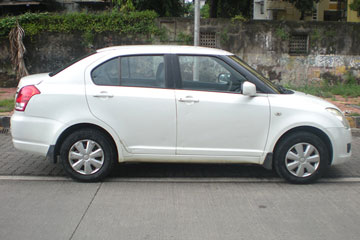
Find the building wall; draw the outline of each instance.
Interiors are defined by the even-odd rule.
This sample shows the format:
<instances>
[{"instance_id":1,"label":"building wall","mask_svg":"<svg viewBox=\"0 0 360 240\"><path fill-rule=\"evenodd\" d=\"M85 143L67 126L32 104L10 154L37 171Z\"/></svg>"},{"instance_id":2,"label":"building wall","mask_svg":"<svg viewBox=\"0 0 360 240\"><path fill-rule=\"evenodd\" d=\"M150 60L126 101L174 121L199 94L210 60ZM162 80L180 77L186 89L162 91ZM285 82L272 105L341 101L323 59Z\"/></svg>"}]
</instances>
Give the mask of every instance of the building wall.
<instances>
[{"instance_id":1,"label":"building wall","mask_svg":"<svg viewBox=\"0 0 360 240\"><path fill-rule=\"evenodd\" d=\"M348 0L348 5L347 20L349 22L360 22L360 16L358 12L356 11L351 10L349 6L353 1L354 0Z\"/></svg>"},{"instance_id":2,"label":"building wall","mask_svg":"<svg viewBox=\"0 0 360 240\"><path fill-rule=\"evenodd\" d=\"M254 0L254 20L286 20L290 21L295 20L299 20L301 16L300 11L295 8L294 5L286 1L280 0ZM322 0L313 6L317 9L316 18L315 20L311 14L305 16L305 21L324 21L324 15L325 11L335 12L339 10L339 8L337 0ZM264 5L264 14L261 14L260 11L261 5L258 3L262 1ZM341 5L342 12L346 9L346 5L345 3ZM348 1L354 1L350 0Z\"/></svg>"},{"instance_id":3,"label":"building wall","mask_svg":"<svg viewBox=\"0 0 360 240\"><path fill-rule=\"evenodd\" d=\"M201 29L202 35L200 40L212 46L230 51L242 58L268 78L273 81L298 85L321 81L321 74L329 72L336 75L342 76L349 71L360 77L360 23L332 22L259 21L239 22L233 22L228 19L201 19ZM94 49L117 45L148 44L192 44L191 38L194 29L192 20L183 18L161 18L157 20L158 26L166 29L167 37L160 40L154 36L132 35L120 35L114 32L95 34L92 44L86 43L81 33L66 34L62 33L44 33L30 37L25 37L24 43L27 50L25 57L26 66L31 74L51 71ZM10 60L10 53L8 39L3 37L0 41L0 87L17 86L15 75ZM304 53L296 52L290 54L294 36L305 36L306 46Z\"/></svg>"}]
</instances>

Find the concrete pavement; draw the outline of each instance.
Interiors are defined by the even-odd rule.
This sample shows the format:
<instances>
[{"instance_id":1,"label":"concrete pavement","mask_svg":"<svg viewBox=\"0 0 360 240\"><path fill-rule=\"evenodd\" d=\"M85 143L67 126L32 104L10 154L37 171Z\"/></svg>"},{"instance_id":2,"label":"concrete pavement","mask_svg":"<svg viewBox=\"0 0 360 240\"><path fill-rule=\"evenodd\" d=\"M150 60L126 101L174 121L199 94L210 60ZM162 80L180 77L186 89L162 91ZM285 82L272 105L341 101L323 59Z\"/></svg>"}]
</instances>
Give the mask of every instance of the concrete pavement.
<instances>
[{"instance_id":1,"label":"concrete pavement","mask_svg":"<svg viewBox=\"0 0 360 240\"><path fill-rule=\"evenodd\" d=\"M83 184L70 181L11 181L1 180L0 185L0 240L22 239L51 240L62 239L117 239L136 240L140 239L155 240L167 239L231 240L248 239L285 240L322 239L331 240L345 239L349 240L358 239L360 232L359 224L360 218L360 187L358 183L298 185L292 185L283 183L195 183L143 182L107 182L91 184Z\"/></svg>"}]
</instances>

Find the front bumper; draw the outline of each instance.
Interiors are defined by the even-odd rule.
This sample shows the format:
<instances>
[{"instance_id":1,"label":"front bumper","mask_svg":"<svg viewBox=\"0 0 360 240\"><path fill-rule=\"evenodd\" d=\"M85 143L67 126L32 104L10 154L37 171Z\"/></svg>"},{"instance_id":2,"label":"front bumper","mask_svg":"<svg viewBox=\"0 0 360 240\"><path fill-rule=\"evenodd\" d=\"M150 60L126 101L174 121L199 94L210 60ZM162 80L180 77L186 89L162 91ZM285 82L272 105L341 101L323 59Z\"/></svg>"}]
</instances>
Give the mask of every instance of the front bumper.
<instances>
[{"instance_id":1,"label":"front bumper","mask_svg":"<svg viewBox=\"0 0 360 240\"><path fill-rule=\"evenodd\" d=\"M351 129L341 128L328 128L327 131L328 131L330 136L331 136L333 151L333 158L331 164L331 165L335 165L343 163L349 160L352 154L351 147L352 138Z\"/></svg>"}]
</instances>

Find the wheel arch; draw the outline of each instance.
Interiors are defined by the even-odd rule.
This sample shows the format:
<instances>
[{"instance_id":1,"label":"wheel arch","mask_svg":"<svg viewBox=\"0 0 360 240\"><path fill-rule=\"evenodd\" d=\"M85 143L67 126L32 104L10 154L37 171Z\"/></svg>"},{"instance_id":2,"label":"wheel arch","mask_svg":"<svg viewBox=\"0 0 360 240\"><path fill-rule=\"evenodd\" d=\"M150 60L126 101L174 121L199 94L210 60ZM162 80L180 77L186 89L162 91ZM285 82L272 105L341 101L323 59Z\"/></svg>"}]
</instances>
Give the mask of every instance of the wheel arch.
<instances>
[{"instance_id":1,"label":"wheel arch","mask_svg":"<svg viewBox=\"0 0 360 240\"><path fill-rule=\"evenodd\" d=\"M60 154L60 148L64 140L72 133L78 130L83 129L95 129L103 133L113 145L113 146L115 150L115 154L119 159L119 155L117 145L113 138L111 134L103 128L97 125L89 123L81 123L70 126L61 133L56 142L54 149L54 162L58 161L57 160L57 156L61 155Z\"/></svg>"},{"instance_id":2,"label":"wheel arch","mask_svg":"<svg viewBox=\"0 0 360 240\"><path fill-rule=\"evenodd\" d=\"M333 147L329 137L325 132L318 128L310 126L300 126L291 129L282 134L281 136L276 142L273 149L273 153L275 153L277 149L279 142L286 137L296 132L309 132L316 135L317 136L324 142L327 148L329 155L330 158L329 165L331 165L333 158Z\"/></svg>"}]
</instances>

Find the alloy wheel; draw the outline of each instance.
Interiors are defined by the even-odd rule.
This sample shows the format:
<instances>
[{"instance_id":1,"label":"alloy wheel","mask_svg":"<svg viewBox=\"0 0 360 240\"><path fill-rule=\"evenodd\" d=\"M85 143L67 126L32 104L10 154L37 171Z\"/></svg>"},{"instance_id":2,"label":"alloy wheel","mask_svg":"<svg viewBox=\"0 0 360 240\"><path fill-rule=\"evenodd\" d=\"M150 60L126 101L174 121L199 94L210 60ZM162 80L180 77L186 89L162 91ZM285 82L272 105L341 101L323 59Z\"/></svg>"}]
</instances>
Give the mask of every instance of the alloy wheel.
<instances>
[{"instance_id":1,"label":"alloy wheel","mask_svg":"<svg viewBox=\"0 0 360 240\"><path fill-rule=\"evenodd\" d=\"M74 171L83 175L90 175L95 173L100 170L104 163L104 152L99 144L92 140L87 139L78 141L72 145L69 151L68 159L71 167Z\"/></svg>"},{"instance_id":2,"label":"alloy wheel","mask_svg":"<svg viewBox=\"0 0 360 240\"><path fill-rule=\"evenodd\" d=\"M303 178L311 175L316 172L320 164L320 155L318 150L312 145L308 143L299 143L292 146L287 153L285 159L285 165L287 170L294 176Z\"/></svg>"}]
</instances>

